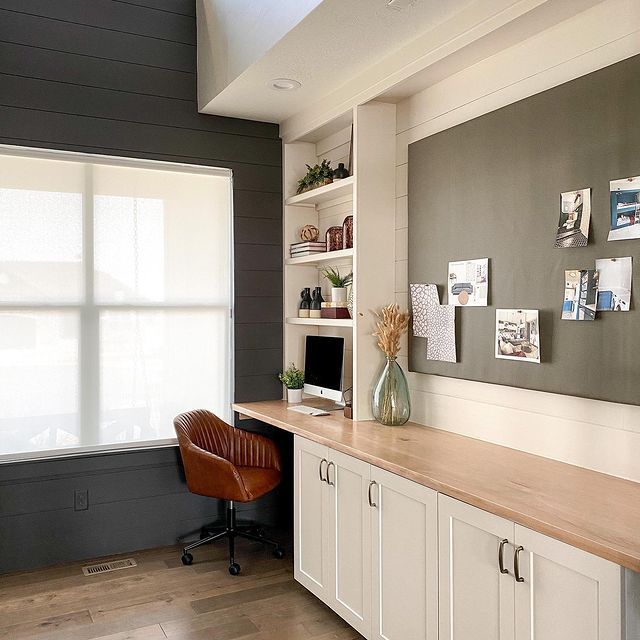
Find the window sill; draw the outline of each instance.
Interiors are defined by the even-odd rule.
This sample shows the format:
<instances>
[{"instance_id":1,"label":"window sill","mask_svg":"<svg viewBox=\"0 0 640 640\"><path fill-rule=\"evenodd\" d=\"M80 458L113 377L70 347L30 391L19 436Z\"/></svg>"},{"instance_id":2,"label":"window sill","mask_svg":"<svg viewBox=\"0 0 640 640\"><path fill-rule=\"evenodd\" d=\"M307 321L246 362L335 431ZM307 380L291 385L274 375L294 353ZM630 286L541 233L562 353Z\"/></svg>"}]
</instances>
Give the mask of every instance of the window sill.
<instances>
[{"instance_id":1,"label":"window sill","mask_svg":"<svg viewBox=\"0 0 640 640\"><path fill-rule=\"evenodd\" d=\"M176 438L168 438L159 440L124 443L116 443L105 445L101 445L60 449L54 449L30 452L23 452L0 455L0 465L15 463L46 461L50 460L73 459L85 457L109 455L163 448L175 447L178 443Z\"/></svg>"}]
</instances>

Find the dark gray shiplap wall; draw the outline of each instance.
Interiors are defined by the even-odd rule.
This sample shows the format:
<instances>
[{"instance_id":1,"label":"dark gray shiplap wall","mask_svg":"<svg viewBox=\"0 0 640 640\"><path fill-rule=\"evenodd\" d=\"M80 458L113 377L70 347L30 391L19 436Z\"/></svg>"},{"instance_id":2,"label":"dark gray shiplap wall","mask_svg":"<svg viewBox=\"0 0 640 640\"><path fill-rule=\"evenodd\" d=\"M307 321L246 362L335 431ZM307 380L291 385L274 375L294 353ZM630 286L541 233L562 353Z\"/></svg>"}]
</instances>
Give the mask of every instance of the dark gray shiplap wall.
<instances>
[{"instance_id":1,"label":"dark gray shiplap wall","mask_svg":"<svg viewBox=\"0 0 640 640\"><path fill-rule=\"evenodd\" d=\"M281 398L281 387L275 376L282 361L281 141L275 124L197 114L195 0L0 0L0 143L226 167L234 172L235 254L235 398L242 401ZM187 493L177 448L0 465L0 572L166 544L217 516L217 503ZM291 488L287 487L249 507L251 515L270 521L288 515L285 498ZM72 509L75 489L89 490L89 510L76 512ZM270 431L276 437L287 453L287 436ZM266 426L247 421L245 428L266 431Z\"/></svg>"}]
</instances>

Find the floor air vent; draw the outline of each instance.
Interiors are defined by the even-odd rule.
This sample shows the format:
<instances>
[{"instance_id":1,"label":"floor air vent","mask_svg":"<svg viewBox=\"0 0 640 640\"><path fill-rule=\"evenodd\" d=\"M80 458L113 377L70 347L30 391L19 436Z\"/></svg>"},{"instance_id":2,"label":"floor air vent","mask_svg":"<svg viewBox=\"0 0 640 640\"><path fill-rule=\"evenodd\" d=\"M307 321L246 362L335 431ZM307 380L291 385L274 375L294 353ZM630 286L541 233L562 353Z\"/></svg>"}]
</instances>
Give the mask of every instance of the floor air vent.
<instances>
[{"instance_id":1,"label":"floor air vent","mask_svg":"<svg viewBox=\"0 0 640 640\"><path fill-rule=\"evenodd\" d=\"M128 559L90 565L82 567L83 574L87 576L129 568L137 566L136 561L132 558L126 558Z\"/></svg>"}]
</instances>

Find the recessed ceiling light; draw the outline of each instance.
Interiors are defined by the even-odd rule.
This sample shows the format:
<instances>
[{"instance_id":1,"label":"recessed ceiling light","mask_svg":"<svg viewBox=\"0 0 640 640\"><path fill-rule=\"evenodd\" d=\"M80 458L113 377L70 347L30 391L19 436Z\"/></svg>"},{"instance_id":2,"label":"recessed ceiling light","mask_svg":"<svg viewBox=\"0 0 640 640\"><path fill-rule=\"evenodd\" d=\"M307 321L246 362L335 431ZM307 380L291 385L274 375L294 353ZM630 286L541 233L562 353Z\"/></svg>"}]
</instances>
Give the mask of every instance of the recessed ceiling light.
<instances>
[{"instance_id":1,"label":"recessed ceiling light","mask_svg":"<svg viewBox=\"0 0 640 640\"><path fill-rule=\"evenodd\" d=\"M293 79L283 78L276 78L268 82L269 87L275 90L282 91L288 91L295 90L301 87L301 83Z\"/></svg>"},{"instance_id":2,"label":"recessed ceiling light","mask_svg":"<svg viewBox=\"0 0 640 640\"><path fill-rule=\"evenodd\" d=\"M416 0L387 0L386 7L393 10L400 11L407 9L414 5Z\"/></svg>"}]
</instances>

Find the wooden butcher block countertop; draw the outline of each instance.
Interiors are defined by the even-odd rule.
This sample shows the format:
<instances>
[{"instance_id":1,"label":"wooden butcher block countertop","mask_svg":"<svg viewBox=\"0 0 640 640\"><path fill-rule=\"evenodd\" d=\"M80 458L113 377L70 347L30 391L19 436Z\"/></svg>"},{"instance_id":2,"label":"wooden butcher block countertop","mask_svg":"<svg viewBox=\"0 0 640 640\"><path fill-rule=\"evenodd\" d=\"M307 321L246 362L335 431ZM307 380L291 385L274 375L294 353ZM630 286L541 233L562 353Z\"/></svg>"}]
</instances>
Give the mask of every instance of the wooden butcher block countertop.
<instances>
[{"instance_id":1,"label":"wooden butcher block countertop","mask_svg":"<svg viewBox=\"0 0 640 640\"><path fill-rule=\"evenodd\" d=\"M283 400L234 404L233 409L243 416L256 419L339 451L557 539L640 573L640 484L590 470L452 433L412 423L399 427L386 427L371 421L351 421L338 412L325 416L314 417L287 410L287 404Z\"/></svg>"}]
</instances>

